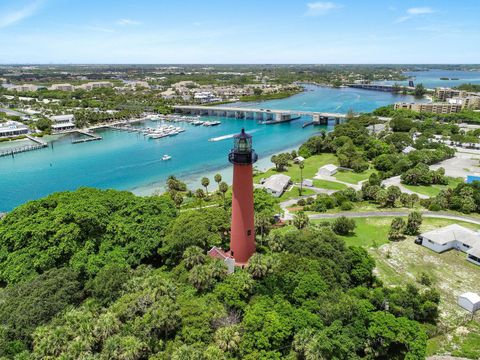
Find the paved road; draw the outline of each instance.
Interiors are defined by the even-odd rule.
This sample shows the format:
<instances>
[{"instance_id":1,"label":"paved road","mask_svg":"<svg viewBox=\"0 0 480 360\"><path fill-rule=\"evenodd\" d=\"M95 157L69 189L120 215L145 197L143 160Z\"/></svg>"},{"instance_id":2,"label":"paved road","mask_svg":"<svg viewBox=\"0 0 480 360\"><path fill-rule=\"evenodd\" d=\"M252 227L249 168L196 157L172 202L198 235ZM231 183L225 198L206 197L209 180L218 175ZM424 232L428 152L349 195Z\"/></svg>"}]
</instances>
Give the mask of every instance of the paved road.
<instances>
[{"instance_id":1,"label":"paved road","mask_svg":"<svg viewBox=\"0 0 480 360\"><path fill-rule=\"evenodd\" d=\"M415 192L412 191L408 189L401 184L401 178L400 176L396 176L383 180L382 183L385 187L396 186L400 188L401 192L409 194L416 194L421 199L425 199L429 198L429 196Z\"/></svg>"},{"instance_id":2,"label":"paved road","mask_svg":"<svg viewBox=\"0 0 480 360\"><path fill-rule=\"evenodd\" d=\"M404 217L409 215L409 211L372 211L368 212L344 212L329 214L313 214L308 217L311 219L320 219L337 218L343 216L354 218L384 217ZM480 218L475 218L462 215L458 215L445 212L439 212L421 211L423 217L428 218L441 218L446 219L457 220L474 224L480 225Z\"/></svg>"}]
</instances>

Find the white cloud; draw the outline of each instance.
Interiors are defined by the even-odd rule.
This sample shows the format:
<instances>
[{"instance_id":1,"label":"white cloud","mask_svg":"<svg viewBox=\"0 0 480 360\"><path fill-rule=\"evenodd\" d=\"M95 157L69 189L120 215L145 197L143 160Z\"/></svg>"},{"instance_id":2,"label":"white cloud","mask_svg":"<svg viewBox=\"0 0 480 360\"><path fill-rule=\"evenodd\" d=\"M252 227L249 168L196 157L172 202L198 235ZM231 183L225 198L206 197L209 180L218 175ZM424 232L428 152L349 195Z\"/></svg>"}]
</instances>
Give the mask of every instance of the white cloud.
<instances>
[{"instance_id":1,"label":"white cloud","mask_svg":"<svg viewBox=\"0 0 480 360\"><path fill-rule=\"evenodd\" d=\"M113 33L114 31L113 29L101 27L93 26L86 26L85 29L98 32Z\"/></svg>"},{"instance_id":2,"label":"white cloud","mask_svg":"<svg viewBox=\"0 0 480 360\"><path fill-rule=\"evenodd\" d=\"M400 17L396 19L395 23L400 23L408 20L420 15L424 15L434 13L434 10L429 7L413 7L415 8L411 8L407 9L407 15Z\"/></svg>"},{"instance_id":3,"label":"white cloud","mask_svg":"<svg viewBox=\"0 0 480 360\"><path fill-rule=\"evenodd\" d=\"M140 25L141 23L141 22L129 19L128 19L123 18L119 20L118 19L117 24L122 25Z\"/></svg>"},{"instance_id":4,"label":"white cloud","mask_svg":"<svg viewBox=\"0 0 480 360\"><path fill-rule=\"evenodd\" d=\"M312 3L307 3L307 10L305 14L307 16L319 16L324 15L330 12L335 9L341 8L344 6L331 2L316 2Z\"/></svg>"},{"instance_id":5,"label":"white cloud","mask_svg":"<svg viewBox=\"0 0 480 360\"><path fill-rule=\"evenodd\" d=\"M15 24L35 14L40 7L42 1L37 0L27 4L23 7L19 9L14 10L5 12L5 13L0 15L0 28L4 28Z\"/></svg>"},{"instance_id":6,"label":"white cloud","mask_svg":"<svg viewBox=\"0 0 480 360\"><path fill-rule=\"evenodd\" d=\"M435 12L429 7L417 7L415 8L411 8L407 9L407 13L412 15L416 15L429 14Z\"/></svg>"}]
</instances>

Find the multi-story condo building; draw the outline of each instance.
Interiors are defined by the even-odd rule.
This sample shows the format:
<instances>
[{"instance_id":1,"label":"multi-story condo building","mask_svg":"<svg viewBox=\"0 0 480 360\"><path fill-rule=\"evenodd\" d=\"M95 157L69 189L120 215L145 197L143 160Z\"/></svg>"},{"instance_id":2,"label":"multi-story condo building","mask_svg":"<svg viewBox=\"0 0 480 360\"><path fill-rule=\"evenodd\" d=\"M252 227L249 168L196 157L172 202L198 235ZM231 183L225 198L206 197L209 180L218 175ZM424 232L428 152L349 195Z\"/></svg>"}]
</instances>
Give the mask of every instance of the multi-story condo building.
<instances>
[{"instance_id":1,"label":"multi-story condo building","mask_svg":"<svg viewBox=\"0 0 480 360\"><path fill-rule=\"evenodd\" d=\"M73 85L66 83L64 84L54 84L52 85L47 89L52 90L69 91L74 91L75 87Z\"/></svg>"},{"instance_id":2,"label":"multi-story condo building","mask_svg":"<svg viewBox=\"0 0 480 360\"><path fill-rule=\"evenodd\" d=\"M442 101L446 101L446 100L451 98L458 97L462 98L466 96L467 96L467 92L462 90L455 89L443 87L439 87L435 88L435 96L438 100Z\"/></svg>"},{"instance_id":3,"label":"multi-story condo building","mask_svg":"<svg viewBox=\"0 0 480 360\"><path fill-rule=\"evenodd\" d=\"M394 107L395 110L401 109L405 109L414 111L419 112L428 112L433 113L444 114L460 112L463 108L462 104L448 103L396 103Z\"/></svg>"},{"instance_id":4,"label":"multi-story condo building","mask_svg":"<svg viewBox=\"0 0 480 360\"><path fill-rule=\"evenodd\" d=\"M31 84L24 84L22 85L18 85L11 88L11 89L19 92L36 91L38 90L39 86Z\"/></svg>"},{"instance_id":5,"label":"multi-story condo building","mask_svg":"<svg viewBox=\"0 0 480 360\"><path fill-rule=\"evenodd\" d=\"M99 82L91 82L83 84L77 87L77 88L86 90L90 90L98 88L111 87L113 87L113 85L111 82L105 81L101 81Z\"/></svg>"}]
</instances>

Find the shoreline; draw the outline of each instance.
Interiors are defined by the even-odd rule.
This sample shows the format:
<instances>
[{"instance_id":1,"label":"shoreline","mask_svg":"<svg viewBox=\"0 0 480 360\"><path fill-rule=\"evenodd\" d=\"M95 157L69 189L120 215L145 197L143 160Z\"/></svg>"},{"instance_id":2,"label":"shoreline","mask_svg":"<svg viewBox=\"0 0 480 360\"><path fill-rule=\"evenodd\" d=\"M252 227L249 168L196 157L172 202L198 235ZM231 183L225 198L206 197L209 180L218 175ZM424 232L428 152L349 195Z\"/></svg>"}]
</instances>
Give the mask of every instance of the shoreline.
<instances>
[{"instance_id":1,"label":"shoreline","mask_svg":"<svg viewBox=\"0 0 480 360\"><path fill-rule=\"evenodd\" d=\"M228 164L227 157L225 157L225 166L203 172L193 173L185 176L181 175L175 176L181 181L185 182L188 188L193 191L197 188L201 187L201 177L207 177L211 180L211 184L215 186L216 185L213 181L214 175L218 173L222 176L222 181L226 182L230 187L233 177L232 169L230 164ZM125 189L138 196L151 196L155 194L161 194L165 193L165 181L156 181L143 186L133 187L135 188ZM270 169L274 166L269 159L274 155L295 150L297 151L303 142L292 147L289 147L260 158L254 167L254 170L264 172Z\"/></svg>"}]
</instances>

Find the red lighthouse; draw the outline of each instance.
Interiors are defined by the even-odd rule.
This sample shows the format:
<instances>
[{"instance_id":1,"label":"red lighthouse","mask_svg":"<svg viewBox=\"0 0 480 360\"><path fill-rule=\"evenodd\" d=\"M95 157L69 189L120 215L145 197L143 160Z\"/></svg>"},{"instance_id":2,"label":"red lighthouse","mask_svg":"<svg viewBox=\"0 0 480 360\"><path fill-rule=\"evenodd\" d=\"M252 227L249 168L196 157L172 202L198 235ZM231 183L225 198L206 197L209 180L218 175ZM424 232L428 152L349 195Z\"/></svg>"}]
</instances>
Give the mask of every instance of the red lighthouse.
<instances>
[{"instance_id":1,"label":"red lighthouse","mask_svg":"<svg viewBox=\"0 0 480 360\"><path fill-rule=\"evenodd\" d=\"M247 263L249 259L255 251L254 213L253 200L253 163L257 162L258 156L252 148L252 136L248 134L242 129L241 133L234 136L234 147L229 154L229 161L234 165L233 176L232 213L230 251L237 265L243 265Z\"/></svg>"}]
</instances>

